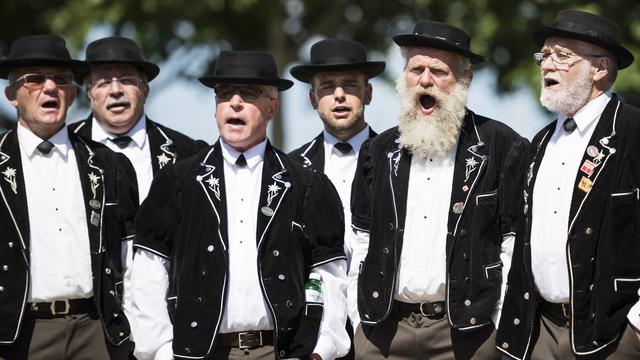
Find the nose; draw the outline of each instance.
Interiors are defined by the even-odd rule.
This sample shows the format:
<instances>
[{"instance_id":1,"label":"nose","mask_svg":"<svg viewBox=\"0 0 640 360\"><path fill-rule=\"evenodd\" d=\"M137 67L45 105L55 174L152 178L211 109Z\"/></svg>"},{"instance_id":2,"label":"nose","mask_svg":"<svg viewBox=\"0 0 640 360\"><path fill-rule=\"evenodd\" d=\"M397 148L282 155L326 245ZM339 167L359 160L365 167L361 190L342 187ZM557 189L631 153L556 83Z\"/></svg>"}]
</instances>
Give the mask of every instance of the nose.
<instances>
[{"instance_id":1,"label":"nose","mask_svg":"<svg viewBox=\"0 0 640 360\"><path fill-rule=\"evenodd\" d=\"M242 108L244 101L238 92L236 91L232 97L229 101L230 106L235 109L237 109Z\"/></svg>"},{"instance_id":2,"label":"nose","mask_svg":"<svg viewBox=\"0 0 640 360\"><path fill-rule=\"evenodd\" d=\"M50 78L46 78L44 84L43 83L43 88L45 91L49 91L53 90L57 88L57 84Z\"/></svg>"},{"instance_id":3,"label":"nose","mask_svg":"<svg viewBox=\"0 0 640 360\"><path fill-rule=\"evenodd\" d=\"M342 101L346 98L345 97L346 94L344 90L341 86L337 86L334 90L333 94L335 99L338 101Z\"/></svg>"},{"instance_id":4,"label":"nose","mask_svg":"<svg viewBox=\"0 0 640 360\"><path fill-rule=\"evenodd\" d=\"M431 73L427 68L420 76L419 80L419 84L423 87L429 87L434 85L433 77Z\"/></svg>"},{"instance_id":5,"label":"nose","mask_svg":"<svg viewBox=\"0 0 640 360\"><path fill-rule=\"evenodd\" d=\"M553 71L557 70L557 65L553 62L552 57L553 56L549 56L545 58L544 58L540 64L540 67L543 72Z\"/></svg>"},{"instance_id":6,"label":"nose","mask_svg":"<svg viewBox=\"0 0 640 360\"><path fill-rule=\"evenodd\" d=\"M115 95L121 94L123 93L123 89L122 85L117 78L112 78L112 80L110 83L109 87L109 91L112 96Z\"/></svg>"}]
</instances>

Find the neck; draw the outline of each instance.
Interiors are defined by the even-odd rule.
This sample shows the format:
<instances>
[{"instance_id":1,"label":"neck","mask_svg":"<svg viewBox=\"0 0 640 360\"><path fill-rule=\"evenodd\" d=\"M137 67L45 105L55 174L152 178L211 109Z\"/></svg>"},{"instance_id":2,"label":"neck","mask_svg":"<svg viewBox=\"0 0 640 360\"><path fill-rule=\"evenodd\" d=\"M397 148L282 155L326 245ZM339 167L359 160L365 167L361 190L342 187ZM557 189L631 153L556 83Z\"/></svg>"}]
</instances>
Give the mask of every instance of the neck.
<instances>
[{"instance_id":1,"label":"neck","mask_svg":"<svg viewBox=\"0 0 640 360\"><path fill-rule=\"evenodd\" d=\"M32 132L35 135L44 140L48 140L50 138L58 132L65 126L64 121L62 124L58 124L49 126L38 126L30 127L26 122L19 118L19 123L25 128Z\"/></svg>"},{"instance_id":2,"label":"neck","mask_svg":"<svg viewBox=\"0 0 640 360\"><path fill-rule=\"evenodd\" d=\"M346 142L362 131L366 126L366 124L363 120L362 122L348 129L331 129L325 126L325 130L334 137L342 142Z\"/></svg>"}]
</instances>

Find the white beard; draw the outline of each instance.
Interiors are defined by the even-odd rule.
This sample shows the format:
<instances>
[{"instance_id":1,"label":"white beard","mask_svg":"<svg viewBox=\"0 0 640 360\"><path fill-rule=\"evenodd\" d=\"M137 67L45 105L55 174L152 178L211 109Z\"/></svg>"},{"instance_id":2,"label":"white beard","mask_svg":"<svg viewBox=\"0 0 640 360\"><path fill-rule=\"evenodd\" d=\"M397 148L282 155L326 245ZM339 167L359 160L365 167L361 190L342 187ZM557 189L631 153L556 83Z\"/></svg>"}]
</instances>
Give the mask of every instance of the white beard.
<instances>
[{"instance_id":1,"label":"white beard","mask_svg":"<svg viewBox=\"0 0 640 360\"><path fill-rule=\"evenodd\" d=\"M591 66L581 68L581 73L576 75L576 80L562 84L560 89L552 90L545 88L543 78L542 83L542 87L540 97L541 104L550 111L559 113L568 116L572 116L587 103L592 93L593 83L591 77Z\"/></svg>"},{"instance_id":2,"label":"white beard","mask_svg":"<svg viewBox=\"0 0 640 360\"><path fill-rule=\"evenodd\" d=\"M453 147L457 142L459 131L466 113L466 103L468 91L468 81L458 81L448 95L444 93L434 86L427 88L419 86L410 89L406 88L404 73L396 81L396 89L401 99L399 121L400 144L414 155L425 160L430 157L445 157L449 155ZM436 102L436 109L429 115L422 115L417 107L421 95L431 95Z\"/></svg>"}]
</instances>

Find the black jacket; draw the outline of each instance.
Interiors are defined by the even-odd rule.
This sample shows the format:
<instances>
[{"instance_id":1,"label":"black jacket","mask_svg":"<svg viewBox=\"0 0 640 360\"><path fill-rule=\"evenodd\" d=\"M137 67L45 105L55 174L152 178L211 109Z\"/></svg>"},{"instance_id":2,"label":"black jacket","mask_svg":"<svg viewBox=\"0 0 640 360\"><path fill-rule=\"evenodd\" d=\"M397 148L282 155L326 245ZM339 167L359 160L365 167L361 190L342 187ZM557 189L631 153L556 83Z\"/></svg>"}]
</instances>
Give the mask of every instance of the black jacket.
<instances>
[{"instance_id":1,"label":"black jacket","mask_svg":"<svg viewBox=\"0 0 640 360\"><path fill-rule=\"evenodd\" d=\"M513 232L513 222L509 210L509 201L513 194L515 167L527 144L526 140L502 123L467 112L463 124L456 152L451 199L449 211L446 250L447 282L446 301L450 324L455 328L464 329L489 324L499 296L502 280L500 255L503 236ZM411 154L399 145L397 128L393 128L365 143L361 149L352 192L352 220L354 229L370 233L369 249L358 278L358 306L363 325L377 325L387 318L391 309L402 248L411 160Z\"/></svg>"},{"instance_id":2,"label":"black jacket","mask_svg":"<svg viewBox=\"0 0 640 360\"><path fill-rule=\"evenodd\" d=\"M223 158L220 142L192 157L162 170L154 180L149 195L142 205L137 218L137 229L140 233L134 246L150 251L170 260L170 283L167 295L170 316L174 327L173 351L176 358L203 358L212 352L225 306L228 268L228 241ZM276 359L309 356L316 342L323 308L305 305L304 284L308 278L311 268L332 261L345 258L343 247L344 223L342 209L337 193L325 175L299 167L278 150L267 144L264 160L257 226L258 269L262 292L275 324L276 343L275 348ZM267 188L278 188L275 196L269 199ZM195 328L190 325L195 319L199 325ZM265 206L273 210L273 214L263 210Z\"/></svg>"},{"instance_id":3,"label":"black jacket","mask_svg":"<svg viewBox=\"0 0 640 360\"><path fill-rule=\"evenodd\" d=\"M104 326L107 338L114 345L120 344L129 338L130 328L122 308L122 285L123 271L121 262L122 242L134 236L134 218L138 203L138 196L135 173L131 164L123 155L115 153L103 145L81 138L69 131L69 137L75 153L85 202L93 278L93 288L97 311ZM4 177L0 183L0 194L2 201L0 208L0 228L2 232L0 239L0 264L5 265L8 270L0 271L0 284L3 288L0 297L0 344L11 344L17 340L26 308L30 279L29 220L18 138L15 127L0 136L0 174L10 169L15 170L15 187ZM89 178L90 174L99 176L98 184L93 195ZM95 209L90 206L90 200L99 200L99 207Z\"/></svg>"},{"instance_id":4,"label":"black jacket","mask_svg":"<svg viewBox=\"0 0 640 360\"><path fill-rule=\"evenodd\" d=\"M311 141L305 144L299 148L290 152L288 155L292 160L306 168L307 167L311 168L317 171L324 172L324 166L325 162L324 155L324 132L322 132ZM369 139L374 137L378 134L369 127Z\"/></svg>"},{"instance_id":5,"label":"black jacket","mask_svg":"<svg viewBox=\"0 0 640 360\"><path fill-rule=\"evenodd\" d=\"M571 318L570 322L572 350L577 354L594 354L617 340L624 330L627 312L638 300L638 289L640 285L640 233L636 227L640 225L640 121L640 109L624 104L615 95L601 115L588 145L596 146L605 155L590 177L593 183L589 192L580 190L579 184L585 174L578 170L571 204L566 252L569 267ZM530 233L532 196L538 170L547 145L556 125L555 120L535 136L527 156L521 164L518 230L511 269L497 337L498 348L515 359L529 358L535 342L533 334L538 322L537 308L541 298L536 290L531 269ZM575 150L585 152L581 162L594 159L582 149Z\"/></svg>"},{"instance_id":6,"label":"black jacket","mask_svg":"<svg viewBox=\"0 0 640 360\"><path fill-rule=\"evenodd\" d=\"M149 138L153 173L155 177L157 172L167 164L172 164L179 160L184 159L196 153L201 149L208 145L202 140L194 140L183 134L152 121L147 116L146 125L147 133ZM69 125L69 128L74 132L88 139L91 139L91 130L93 114L90 114L87 119Z\"/></svg>"}]
</instances>

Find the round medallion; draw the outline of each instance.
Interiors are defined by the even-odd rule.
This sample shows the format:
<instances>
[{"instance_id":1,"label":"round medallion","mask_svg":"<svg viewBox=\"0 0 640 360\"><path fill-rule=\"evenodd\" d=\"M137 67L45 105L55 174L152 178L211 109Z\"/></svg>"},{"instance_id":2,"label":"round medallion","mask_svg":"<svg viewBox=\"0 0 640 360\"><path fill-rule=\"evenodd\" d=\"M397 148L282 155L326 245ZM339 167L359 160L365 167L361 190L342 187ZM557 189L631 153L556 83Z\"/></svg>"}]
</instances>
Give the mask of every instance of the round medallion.
<instances>
[{"instance_id":1,"label":"round medallion","mask_svg":"<svg viewBox=\"0 0 640 360\"><path fill-rule=\"evenodd\" d=\"M262 214L269 217L273 215L274 211L270 207L264 206L260 209Z\"/></svg>"}]
</instances>

